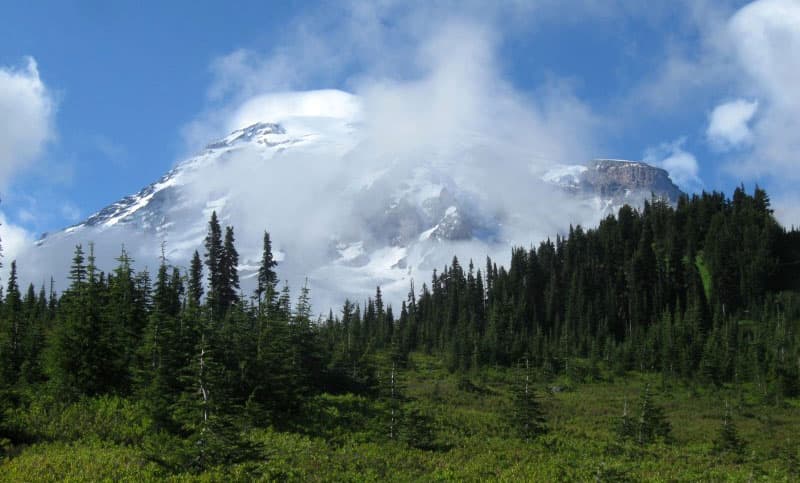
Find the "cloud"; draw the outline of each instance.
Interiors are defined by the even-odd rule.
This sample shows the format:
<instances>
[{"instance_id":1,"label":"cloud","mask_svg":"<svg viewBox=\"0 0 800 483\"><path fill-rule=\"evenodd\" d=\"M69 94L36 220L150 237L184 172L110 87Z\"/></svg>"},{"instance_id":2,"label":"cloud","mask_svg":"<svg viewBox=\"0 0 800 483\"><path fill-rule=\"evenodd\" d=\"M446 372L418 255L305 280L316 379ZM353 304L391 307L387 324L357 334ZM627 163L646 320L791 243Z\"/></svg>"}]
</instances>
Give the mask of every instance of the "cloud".
<instances>
[{"instance_id":1,"label":"cloud","mask_svg":"<svg viewBox=\"0 0 800 483\"><path fill-rule=\"evenodd\" d=\"M299 117L324 117L342 119L355 119L359 117L361 109L360 101L353 95L337 90L320 90L303 92L281 92L257 95L247 100L234 110L226 123L226 130L233 131L266 120L278 123L288 118Z\"/></svg>"},{"instance_id":2,"label":"cloud","mask_svg":"<svg viewBox=\"0 0 800 483\"><path fill-rule=\"evenodd\" d=\"M81 214L80 210L74 203L70 202L65 202L61 204L60 211L62 216L67 220L71 222L77 222L80 218Z\"/></svg>"},{"instance_id":3,"label":"cloud","mask_svg":"<svg viewBox=\"0 0 800 483\"><path fill-rule=\"evenodd\" d=\"M0 67L0 119L4 120L0 133L0 188L6 189L14 175L30 167L42 154L48 142L55 137L54 123L55 103L50 92L41 79L36 61L29 56L22 67ZM0 210L0 235L4 258L13 260L32 242L32 236L28 231L11 223L4 213ZM34 214L26 209L20 209L18 215L23 222L31 220Z\"/></svg>"},{"instance_id":4,"label":"cloud","mask_svg":"<svg viewBox=\"0 0 800 483\"><path fill-rule=\"evenodd\" d=\"M2 255L3 259L2 263L3 267L2 274L8 269L9 262L16 259L19 255L29 248L33 240L32 236L28 231L23 228L10 223L3 212L0 212L0 240L2 240Z\"/></svg>"},{"instance_id":5,"label":"cloud","mask_svg":"<svg viewBox=\"0 0 800 483\"><path fill-rule=\"evenodd\" d=\"M431 60L449 62L436 52L423 52L423 47L433 51L440 48L432 44L434 38L451 39L455 33L439 35L443 29L452 29L457 24L476 27L475 32L464 31L461 36L476 48L475 57L490 49L493 63L498 45L517 34L528 34L540 26L555 21L572 23L584 18L604 17L619 7L626 5L625 1L614 2L616 8L610 9L607 3L594 0L554 0L485 2L478 0L447 0L439 2L382 0L374 2L342 1L323 5L313 11L306 11L271 34L277 41L267 45L236 49L213 60L210 66L211 79L205 107L195 120L183 127L182 132L189 155L211 140L228 134L228 121L242 104L264 94L334 88L353 93L363 94L369 86L419 80L431 73ZM483 62L479 59L473 66L461 63L466 68L482 68ZM563 10L567 4L573 11L565 18ZM486 40L489 45L478 45L472 38ZM497 70L503 67L496 65L491 68Z\"/></svg>"},{"instance_id":6,"label":"cloud","mask_svg":"<svg viewBox=\"0 0 800 483\"><path fill-rule=\"evenodd\" d=\"M358 296L371 292L377 282L396 300L408 291L408 279L393 281L398 272L376 261L393 250L371 224L383 216L401 190L449 188L475 209L475 217L506 220L492 239L411 247L405 255L410 275L424 280L456 254L463 259L485 260L487 253L501 261L508 257L509 243L525 245L566 230L570 223L591 224L602 214L542 185L538 178L550 165L583 163L597 151L600 134L606 125L572 92L570 83L553 77L532 91L521 92L510 83L499 60L499 48L515 21L501 22L511 7L503 5L504 13L468 5L457 14L436 6L396 10L404 4L389 2L377 5L358 3L338 15L335 30L318 18L304 18L282 35L280 47L262 52L237 50L214 61L207 108L185 130L195 148L255 122L281 122L291 135L305 132L325 140L323 153L290 148L267 160L258 152L246 150L227 154L223 163L199 171L194 179L181 181L192 193L189 199L218 201L223 222L235 223L242 263L257 263L262 229L270 230L275 248L287 254L280 272L296 286L309 276L318 306L339 303L343 291ZM360 243L373 260L366 268L331 267L338 243ZM184 246L199 247L173 239L174 258ZM206 219L193 221L201 241Z\"/></svg>"},{"instance_id":7,"label":"cloud","mask_svg":"<svg viewBox=\"0 0 800 483\"><path fill-rule=\"evenodd\" d=\"M713 2L700 0L681 4L682 15L677 16L677 34L667 43L666 54L653 70L653 74L642 79L629 98L630 112L636 112L643 106L661 115L680 116L692 112L691 105L713 110L706 129L707 139L720 157L715 168L738 179L757 177L776 187L785 179L800 179L797 153L800 149L800 91L796 87L800 74L800 58L796 54L800 49L800 3L796 0L756 0L742 6L740 2Z\"/></svg>"},{"instance_id":8,"label":"cloud","mask_svg":"<svg viewBox=\"0 0 800 483\"><path fill-rule=\"evenodd\" d=\"M800 195L795 191L787 191L777 196L771 196L771 204L774 210L774 214L776 218L784 227L800 229Z\"/></svg>"},{"instance_id":9,"label":"cloud","mask_svg":"<svg viewBox=\"0 0 800 483\"><path fill-rule=\"evenodd\" d=\"M749 124L758 109L758 102L739 99L718 105L709 116L709 125L706 131L706 135L709 141L715 149L723 151L749 146L753 140L753 135Z\"/></svg>"},{"instance_id":10,"label":"cloud","mask_svg":"<svg viewBox=\"0 0 800 483\"><path fill-rule=\"evenodd\" d=\"M625 99L625 107L635 120L642 116L642 108L661 117L684 114L687 105L704 103L722 87L728 86L736 75L737 68L730 52L730 40L727 30L727 23L734 10L732 1L691 0L686 2L666 2L667 8L657 2L641 2L642 7L649 9L656 5L661 5L652 15L660 15L656 21L663 25L669 24L672 35L664 37L663 53L658 57L649 74L644 74ZM644 65L653 59L642 59Z\"/></svg>"},{"instance_id":11,"label":"cloud","mask_svg":"<svg viewBox=\"0 0 800 483\"><path fill-rule=\"evenodd\" d=\"M699 167L696 157L691 153L684 150L686 138L681 138L669 143L664 143L656 147L648 149L645 153L644 157L644 161L655 166L659 166L668 171L673 181L683 190L691 193L703 189L703 183L699 176Z\"/></svg>"},{"instance_id":12,"label":"cloud","mask_svg":"<svg viewBox=\"0 0 800 483\"><path fill-rule=\"evenodd\" d=\"M800 130L800 90L796 87L800 76L800 59L796 54L800 49L800 2L793 0L759 0L744 7L731 17L728 26L729 39L739 67L745 75L743 88L762 101L759 116L753 127L753 154L732 167L738 175L763 175L780 178L789 177L796 179L800 178L800 163L796 154L800 151L800 139L797 135Z\"/></svg>"},{"instance_id":13,"label":"cloud","mask_svg":"<svg viewBox=\"0 0 800 483\"><path fill-rule=\"evenodd\" d=\"M0 67L0 118L5 120L0 133L0 186L5 186L16 172L26 167L41 154L47 142L54 137L53 117L55 110L53 98L40 77L36 61L32 58L27 58L24 66L20 68L8 67Z\"/></svg>"}]
</instances>

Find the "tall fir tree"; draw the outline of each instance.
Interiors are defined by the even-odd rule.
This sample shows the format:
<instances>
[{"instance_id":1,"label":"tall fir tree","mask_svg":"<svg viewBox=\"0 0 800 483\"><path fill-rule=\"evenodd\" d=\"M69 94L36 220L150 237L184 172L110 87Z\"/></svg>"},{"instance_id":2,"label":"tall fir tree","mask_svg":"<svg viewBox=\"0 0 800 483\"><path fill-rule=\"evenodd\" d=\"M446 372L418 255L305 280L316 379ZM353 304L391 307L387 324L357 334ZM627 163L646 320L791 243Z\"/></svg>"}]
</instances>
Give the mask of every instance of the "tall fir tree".
<instances>
[{"instance_id":1,"label":"tall fir tree","mask_svg":"<svg viewBox=\"0 0 800 483\"><path fill-rule=\"evenodd\" d=\"M225 274L222 267L224 254L224 249L222 237L222 230L215 210L209 221L208 232L204 242L205 246L205 262L208 273L208 287L207 302L211 309L212 315L216 321L221 320L225 308L223 302L225 294L224 295L225 278L227 274Z\"/></svg>"},{"instance_id":2,"label":"tall fir tree","mask_svg":"<svg viewBox=\"0 0 800 483\"><path fill-rule=\"evenodd\" d=\"M274 305L276 293L277 277L275 270L277 262L274 258L272 251L272 246L269 233L265 231L263 237L263 243L262 256L259 268L255 295L259 302L265 302L268 307Z\"/></svg>"}]
</instances>

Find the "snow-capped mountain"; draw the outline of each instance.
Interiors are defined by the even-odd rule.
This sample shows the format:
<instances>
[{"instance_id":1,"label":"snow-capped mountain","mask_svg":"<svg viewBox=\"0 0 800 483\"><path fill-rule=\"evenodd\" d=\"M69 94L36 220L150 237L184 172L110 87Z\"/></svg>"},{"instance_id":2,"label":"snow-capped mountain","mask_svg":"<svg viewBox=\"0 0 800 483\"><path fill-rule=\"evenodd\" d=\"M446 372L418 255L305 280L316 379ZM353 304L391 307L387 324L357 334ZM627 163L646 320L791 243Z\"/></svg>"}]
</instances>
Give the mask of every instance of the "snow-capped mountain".
<instances>
[{"instance_id":1,"label":"snow-capped mountain","mask_svg":"<svg viewBox=\"0 0 800 483\"><path fill-rule=\"evenodd\" d=\"M380 284L388 297L406 295L411 277L426 281L432 268L440 268L456 254L462 259L473 258L480 267L488 254L503 261L512 245L527 245L567 229L570 223L592 224L624 203L639 204L653 193L674 202L680 193L664 170L631 161L598 160L576 165L545 164L526 160L524 154L501 171L491 161L510 152L488 133L465 133L464 142L442 146L414 146L415 139L406 139L408 148L397 151L378 146L370 139L356 109L331 109L332 114L298 111L272 116L234 131L181 162L155 183L106 207L80 223L38 240L37 256L64 265L74 244L93 241L108 270L123 243L140 263L152 267L163 246L170 262L183 267L196 249L201 252L209 216L215 209L223 223L235 226L243 289L248 291L259 262L261 233L266 229L272 234L281 275L296 287L307 276L317 308L324 310L348 297L362 298ZM352 105L357 102L342 92L315 94L334 104Z\"/></svg>"}]
</instances>

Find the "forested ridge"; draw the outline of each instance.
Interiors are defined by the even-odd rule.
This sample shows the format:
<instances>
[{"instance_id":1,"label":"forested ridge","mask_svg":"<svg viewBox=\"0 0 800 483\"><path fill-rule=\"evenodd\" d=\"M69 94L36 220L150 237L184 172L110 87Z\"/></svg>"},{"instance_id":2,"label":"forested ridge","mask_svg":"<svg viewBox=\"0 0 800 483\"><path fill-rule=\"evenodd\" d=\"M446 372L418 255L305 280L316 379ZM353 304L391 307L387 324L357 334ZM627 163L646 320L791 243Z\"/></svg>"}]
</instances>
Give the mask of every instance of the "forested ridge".
<instances>
[{"instance_id":1,"label":"forested ridge","mask_svg":"<svg viewBox=\"0 0 800 483\"><path fill-rule=\"evenodd\" d=\"M223 227L213 213L205 241L184 271L164 258L156 273L138 271L123 247L112 272L100 271L92 245L76 247L71 263L69 287L57 294L53 287L22 286L13 260L0 301L0 448L10 466L28 446L83 441L134 449L149 475L201 475L215 468L234 468L239 477L291 478L293 473L271 473L258 466L257 461L279 461L276 439L255 436L261 429L319 439L333 444L397 444L423 454L446 454L465 433L448 442L448 426L435 410L461 398L508 402L480 433L530 444L542 438L559 438L559 424L548 424L548 413L558 409L558 400L541 401L545 392L572 391L581 383L647 382L635 400L610 409L623 415L605 425L614 439L641 449L654 442L670 444L670 419L653 400L649 383L667 394L671 387L689 387L738 400L738 406L794 408L800 390L800 232L782 227L774 219L767 194L758 188L750 195L740 186L729 199L719 192L681 198L675 207L655 198L638 210L626 206L591 229L572 227L568 234L529 248L513 248L508 268L491 261L454 261L424 281L411 282L406 300L390 305L378 289L360 301L345 300L340 310L316 317L307 285L293 293L280 279L267 231L255 291L245 294L240 287L234 227ZM742 456L744 446L727 411L715 446ZM437 382L428 393L420 389L438 366L453 383L452 392ZM785 471L800 471L799 454Z\"/></svg>"},{"instance_id":2,"label":"forested ridge","mask_svg":"<svg viewBox=\"0 0 800 483\"><path fill-rule=\"evenodd\" d=\"M646 202L641 212L625 206L594 229L571 228L567 237L545 241L534 249L514 248L509 268L499 267L488 258L483 269L474 267L472 260L465 268L456 258L416 294L412 290L401 308L396 337L403 353L417 349L446 355L451 370L464 370L489 364L510 365L528 356L554 372L564 368L569 358L580 357L605 360L621 370L663 371L670 376L700 377L710 382L755 380L776 382L767 375L774 374L792 395L797 395L798 365L797 326L793 324L799 307L794 293L800 286L800 232L783 230L773 218L767 194L758 187L752 197L739 187L728 201L721 192L681 198L675 209L661 201ZM362 330L366 338L377 337L384 346L390 346L393 326L372 329L383 320L372 315L372 302L368 302ZM347 310L341 323L347 325Z\"/></svg>"}]
</instances>

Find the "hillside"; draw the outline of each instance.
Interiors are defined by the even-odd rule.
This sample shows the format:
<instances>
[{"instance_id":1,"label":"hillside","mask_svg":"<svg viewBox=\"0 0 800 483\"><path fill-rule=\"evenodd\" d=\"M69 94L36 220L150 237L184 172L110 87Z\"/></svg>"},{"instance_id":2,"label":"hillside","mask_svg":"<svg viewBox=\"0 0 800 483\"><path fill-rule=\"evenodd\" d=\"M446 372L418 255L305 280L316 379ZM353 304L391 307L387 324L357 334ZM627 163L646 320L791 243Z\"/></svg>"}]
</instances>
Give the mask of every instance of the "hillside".
<instances>
[{"instance_id":1,"label":"hillside","mask_svg":"<svg viewBox=\"0 0 800 483\"><path fill-rule=\"evenodd\" d=\"M315 318L307 284L295 294L279 281L280 262L273 252L270 234L264 231L253 293L241 291L236 232L212 211L204 240L185 269L162 259L158 272L137 271L124 248L112 273L99 271L93 246L75 248L70 268L71 286L60 294L21 285L13 262L4 292L0 322L0 426L3 456L0 475L9 480L53 479L344 480L488 479L577 480L751 479L790 480L798 478L797 410L800 404L800 303L797 231L787 231L773 219L767 192L737 188L729 199L719 192L679 198L674 206L663 198L645 202L641 211L625 206L593 228L572 227L568 237L544 241L535 249L514 248L508 268L488 260L478 268L455 258L426 282L409 283L408 298L398 306L385 302L380 286L363 304L345 300L339 313Z\"/></svg>"}]
</instances>

